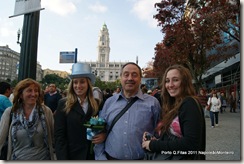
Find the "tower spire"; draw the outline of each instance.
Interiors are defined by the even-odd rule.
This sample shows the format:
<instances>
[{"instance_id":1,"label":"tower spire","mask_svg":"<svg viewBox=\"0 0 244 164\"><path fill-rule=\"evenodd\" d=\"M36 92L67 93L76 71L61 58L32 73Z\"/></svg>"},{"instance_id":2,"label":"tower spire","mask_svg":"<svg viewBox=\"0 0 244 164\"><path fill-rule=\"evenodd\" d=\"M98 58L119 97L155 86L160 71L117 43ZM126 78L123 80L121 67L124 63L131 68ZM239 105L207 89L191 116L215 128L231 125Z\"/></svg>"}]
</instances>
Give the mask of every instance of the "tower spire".
<instances>
[{"instance_id":1,"label":"tower spire","mask_svg":"<svg viewBox=\"0 0 244 164\"><path fill-rule=\"evenodd\" d=\"M101 66L106 67L109 65L109 61L110 45L110 41L109 34L107 26L104 21L104 23L100 31L98 39L98 62L99 62Z\"/></svg>"}]
</instances>

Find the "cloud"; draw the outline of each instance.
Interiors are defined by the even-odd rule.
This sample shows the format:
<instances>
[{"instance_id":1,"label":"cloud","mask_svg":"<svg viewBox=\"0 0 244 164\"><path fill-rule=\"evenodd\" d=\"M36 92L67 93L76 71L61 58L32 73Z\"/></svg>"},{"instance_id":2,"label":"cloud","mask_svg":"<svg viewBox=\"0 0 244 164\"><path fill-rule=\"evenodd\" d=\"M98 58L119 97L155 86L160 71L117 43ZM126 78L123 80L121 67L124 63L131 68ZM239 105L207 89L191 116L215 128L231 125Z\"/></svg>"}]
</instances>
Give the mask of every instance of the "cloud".
<instances>
[{"instance_id":1,"label":"cloud","mask_svg":"<svg viewBox=\"0 0 244 164\"><path fill-rule=\"evenodd\" d=\"M44 8L46 8L55 13L59 15L63 16L74 13L76 11L76 7L73 2L70 1L72 0L42 0L41 2L41 6Z\"/></svg>"},{"instance_id":2,"label":"cloud","mask_svg":"<svg viewBox=\"0 0 244 164\"><path fill-rule=\"evenodd\" d=\"M94 12L101 13L105 13L107 10L107 6L103 5L98 2L97 2L94 4L89 6L89 9L93 11Z\"/></svg>"},{"instance_id":3,"label":"cloud","mask_svg":"<svg viewBox=\"0 0 244 164\"><path fill-rule=\"evenodd\" d=\"M7 37L12 35L13 33L13 31L11 31L6 27L1 27L0 30L0 36ZM16 33L16 35L17 35L17 34Z\"/></svg>"},{"instance_id":4,"label":"cloud","mask_svg":"<svg viewBox=\"0 0 244 164\"><path fill-rule=\"evenodd\" d=\"M157 25L157 21L153 18L153 15L157 14L156 13L156 8L154 8L154 4L157 2L162 2L159 0L135 0L133 1L134 5L133 3L132 13L134 13L140 20L145 21L147 22L150 27L155 27L156 29Z\"/></svg>"},{"instance_id":5,"label":"cloud","mask_svg":"<svg viewBox=\"0 0 244 164\"><path fill-rule=\"evenodd\" d=\"M1 23L0 30L0 36L4 37L8 37L16 35L17 37L17 31L14 31L13 28L13 22L12 22L8 19L0 19L0 25Z\"/></svg>"}]
</instances>

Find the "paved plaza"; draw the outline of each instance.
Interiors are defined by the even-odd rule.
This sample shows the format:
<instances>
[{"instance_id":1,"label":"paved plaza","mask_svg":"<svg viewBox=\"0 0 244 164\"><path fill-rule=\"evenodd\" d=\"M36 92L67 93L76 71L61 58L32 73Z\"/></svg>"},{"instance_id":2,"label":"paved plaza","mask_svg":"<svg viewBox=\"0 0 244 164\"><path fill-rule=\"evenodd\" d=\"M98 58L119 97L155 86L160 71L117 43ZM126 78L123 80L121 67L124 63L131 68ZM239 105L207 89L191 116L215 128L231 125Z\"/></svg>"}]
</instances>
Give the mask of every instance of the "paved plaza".
<instances>
[{"instance_id":1,"label":"paved plaza","mask_svg":"<svg viewBox=\"0 0 244 164\"><path fill-rule=\"evenodd\" d=\"M229 112L229 108L227 108L225 112L223 114L219 113L219 126L214 128L211 127L210 118L205 118L206 122L206 160L217 161L215 160L228 161L238 161L242 160L242 142L241 138L242 134L242 127L241 114L239 109L238 108L237 113L231 113Z\"/></svg>"}]
</instances>

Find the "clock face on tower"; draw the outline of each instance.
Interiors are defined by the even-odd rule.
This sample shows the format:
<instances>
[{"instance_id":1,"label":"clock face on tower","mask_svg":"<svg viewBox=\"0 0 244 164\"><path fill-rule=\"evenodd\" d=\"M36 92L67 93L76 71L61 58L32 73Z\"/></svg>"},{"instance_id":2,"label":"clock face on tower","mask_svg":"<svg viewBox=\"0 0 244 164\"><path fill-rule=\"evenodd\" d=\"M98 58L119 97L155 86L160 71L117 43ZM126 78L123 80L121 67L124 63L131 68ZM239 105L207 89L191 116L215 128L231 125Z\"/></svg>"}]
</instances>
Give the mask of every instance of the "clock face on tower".
<instances>
[{"instance_id":1,"label":"clock face on tower","mask_svg":"<svg viewBox=\"0 0 244 164\"><path fill-rule=\"evenodd\" d=\"M100 51L103 53L106 51L103 49Z\"/></svg>"}]
</instances>

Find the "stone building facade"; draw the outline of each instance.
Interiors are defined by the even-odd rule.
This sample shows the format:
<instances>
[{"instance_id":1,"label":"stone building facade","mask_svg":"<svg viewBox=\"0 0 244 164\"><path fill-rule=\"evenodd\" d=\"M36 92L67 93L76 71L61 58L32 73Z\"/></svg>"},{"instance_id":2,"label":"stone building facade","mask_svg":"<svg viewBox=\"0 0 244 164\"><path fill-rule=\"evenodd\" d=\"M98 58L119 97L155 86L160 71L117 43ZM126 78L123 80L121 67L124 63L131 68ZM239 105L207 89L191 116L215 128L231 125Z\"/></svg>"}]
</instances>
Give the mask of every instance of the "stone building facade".
<instances>
[{"instance_id":1,"label":"stone building facade","mask_svg":"<svg viewBox=\"0 0 244 164\"><path fill-rule=\"evenodd\" d=\"M17 52L11 49L10 49L8 45L4 46L0 46L0 81L4 81L8 80L12 81L14 80L18 80L18 69L20 57L20 53ZM36 79L37 81L41 81L42 79L42 74L43 74L41 66L39 62L37 62Z\"/></svg>"}]
</instances>

